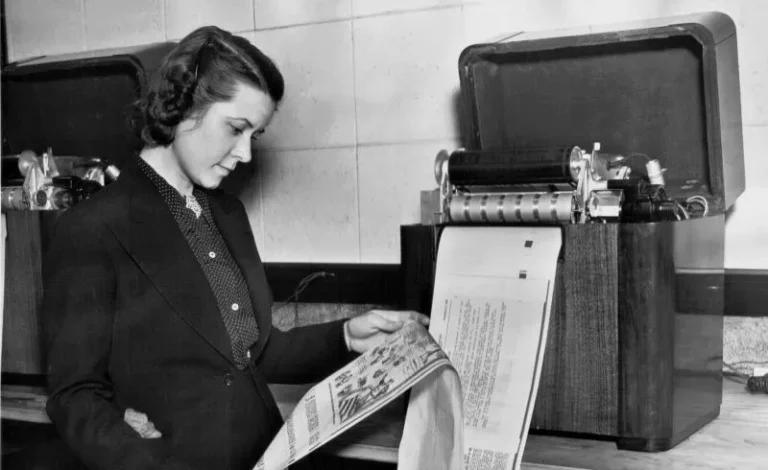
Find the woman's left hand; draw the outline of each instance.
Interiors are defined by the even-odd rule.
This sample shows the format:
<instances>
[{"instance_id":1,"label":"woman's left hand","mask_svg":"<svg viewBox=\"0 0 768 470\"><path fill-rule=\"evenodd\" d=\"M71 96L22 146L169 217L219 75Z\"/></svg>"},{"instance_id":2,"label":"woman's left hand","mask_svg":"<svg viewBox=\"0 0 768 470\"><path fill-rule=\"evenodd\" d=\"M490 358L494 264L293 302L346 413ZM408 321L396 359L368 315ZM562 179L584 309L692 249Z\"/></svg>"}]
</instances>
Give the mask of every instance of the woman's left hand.
<instances>
[{"instance_id":1,"label":"woman's left hand","mask_svg":"<svg viewBox=\"0 0 768 470\"><path fill-rule=\"evenodd\" d=\"M416 321L427 327L429 319L426 315L413 311L372 310L364 314L348 320L345 326L345 333L351 350L360 353L364 353L369 350L384 342L389 335L397 331L408 321Z\"/></svg>"}]
</instances>

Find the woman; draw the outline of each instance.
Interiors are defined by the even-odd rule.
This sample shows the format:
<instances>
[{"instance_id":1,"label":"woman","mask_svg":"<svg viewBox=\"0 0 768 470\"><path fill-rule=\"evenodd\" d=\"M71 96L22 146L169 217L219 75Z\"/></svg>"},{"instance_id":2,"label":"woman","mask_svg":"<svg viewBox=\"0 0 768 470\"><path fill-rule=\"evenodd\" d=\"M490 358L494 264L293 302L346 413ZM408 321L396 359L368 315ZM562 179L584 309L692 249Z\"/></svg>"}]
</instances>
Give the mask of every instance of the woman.
<instances>
[{"instance_id":1,"label":"woman","mask_svg":"<svg viewBox=\"0 0 768 470\"><path fill-rule=\"evenodd\" d=\"M246 40L211 26L196 30L180 42L164 60L141 103L144 119L142 136L145 146L136 160L123 169L118 180L62 216L50 249L44 303L49 361L49 398L46 410L66 444L84 464L93 469L247 469L252 468L283 422L267 384L319 381L402 326L405 321L414 319L427 324L426 317L417 313L373 311L350 320L310 326L283 332L271 327L271 294L242 202L216 188L237 164L250 161L252 141L263 133L284 94L283 78L271 60ZM158 431L142 436L133 426L133 410L144 414Z\"/></svg>"}]
</instances>

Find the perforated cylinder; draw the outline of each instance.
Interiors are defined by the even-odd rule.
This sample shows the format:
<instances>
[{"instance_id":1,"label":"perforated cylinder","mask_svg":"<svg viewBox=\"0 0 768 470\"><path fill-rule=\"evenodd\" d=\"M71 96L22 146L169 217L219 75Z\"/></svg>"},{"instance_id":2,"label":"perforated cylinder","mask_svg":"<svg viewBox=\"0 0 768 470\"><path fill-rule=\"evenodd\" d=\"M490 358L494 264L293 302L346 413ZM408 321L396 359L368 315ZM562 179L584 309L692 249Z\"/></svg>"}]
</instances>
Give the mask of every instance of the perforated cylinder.
<instances>
[{"instance_id":1,"label":"perforated cylinder","mask_svg":"<svg viewBox=\"0 0 768 470\"><path fill-rule=\"evenodd\" d=\"M452 197L449 203L449 216L452 222L459 223L508 223L555 224L572 222L574 217L574 200L572 192L534 192L530 193L485 193L463 194Z\"/></svg>"}]
</instances>

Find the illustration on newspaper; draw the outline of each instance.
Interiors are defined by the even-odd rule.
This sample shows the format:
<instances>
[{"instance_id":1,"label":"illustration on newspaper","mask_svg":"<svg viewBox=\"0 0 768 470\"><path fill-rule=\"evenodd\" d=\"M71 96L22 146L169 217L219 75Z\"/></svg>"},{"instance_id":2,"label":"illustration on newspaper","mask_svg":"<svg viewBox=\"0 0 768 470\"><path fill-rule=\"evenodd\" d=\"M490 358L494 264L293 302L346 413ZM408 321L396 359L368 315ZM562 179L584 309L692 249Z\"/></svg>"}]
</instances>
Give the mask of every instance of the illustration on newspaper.
<instances>
[{"instance_id":1,"label":"illustration on newspaper","mask_svg":"<svg viewBox=\"0 0 768 470\"><path fill-rule=\"evenodd\" d=\"M446 355L426 329L416 322L409 322L380 345L373 348L315 386L307 392L287 418L285 423L257 464L254 470L280 470L289 466L383 407L402 394L425 377L443 367L452 367Z\"/></svg>"},{"instance_id":2,"label":"illustration on newspaper","mask_svg":"<svg viewBox=\"0 0 768 470\"><path fill-rule=\"evenodd\" d=\"M429 367L432 363L445 359L445 355L436 343L416 328L408 328L400 335L395 336L392 341L373 348L358 364L355 371L345 370L328 383L335 410L334 416L341 425L356 417L363 411L383 400L387 400L386 396L396 380L392 373L400 373L406 379Z\"/></svg>"}]
</instances>

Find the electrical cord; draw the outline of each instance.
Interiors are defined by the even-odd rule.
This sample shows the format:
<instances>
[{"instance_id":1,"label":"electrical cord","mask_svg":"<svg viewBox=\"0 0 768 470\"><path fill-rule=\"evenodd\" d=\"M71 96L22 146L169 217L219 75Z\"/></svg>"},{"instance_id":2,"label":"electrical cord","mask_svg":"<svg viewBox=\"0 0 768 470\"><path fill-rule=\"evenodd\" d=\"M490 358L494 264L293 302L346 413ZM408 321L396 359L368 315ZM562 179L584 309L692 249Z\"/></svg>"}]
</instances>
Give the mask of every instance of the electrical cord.
<instances>
[{"instance_id":1,"label":"electrical cord","mask_svg":"<svg viewBox=\"0 0 768 470\"><path fill-rule=\"evenodd\" d=\"M294 312L294 326L299 326L298 303L299 296L315 279L330 277L336 277L335 273L324 271L319 271L310 274L301 279L298 283L292 294L286 299L279 303L279 306L273 309L273 312L278 312L293 302L295 307Z\"/></svg>"},{"instance_id":2,"label":"electrical cord","mask_svg":"<svg viewBox=\"0 0 768 470\"><path fill-rule=\"evenodd\" d=\"M746 390L752 393L763 393L768 394L768 374L760 376L756 376L742 372L737 366L740 364L768 364L768 361L757 361L753 362L747 361L739 361L741 362L731 364L729 363L723 362L724 367L731 370L724 373L724 377L746 385Z\"/></svg>"},{"instance_id":3,"label":"electrical cord","mask_svg":"<svg viewBox=\"0 0 768 470\"><path fill-rule=\"evenodd\" d=\"M681 220L683 219L687 220L690 219L690 215L683 205L681 204L677 201L675 201L675 203L677 210L675 215L676 215L677 220ZM682 214L682 219L680 215L680 214Z\"/></svg>"},{"instance_id":4,"label":"electrical cord","mask_svg":"<svg viewBox=\"0 0 768 470\"><path fill-rule=\"evenodd\" d=\"M696 195L686 199L687 209L688 212L697 213L693 210L695 206L701 206L701 214L696 214L697 217L706 217L709 212L709 204L706 198L700 195Z\"/></svg>"}]
</instances>

